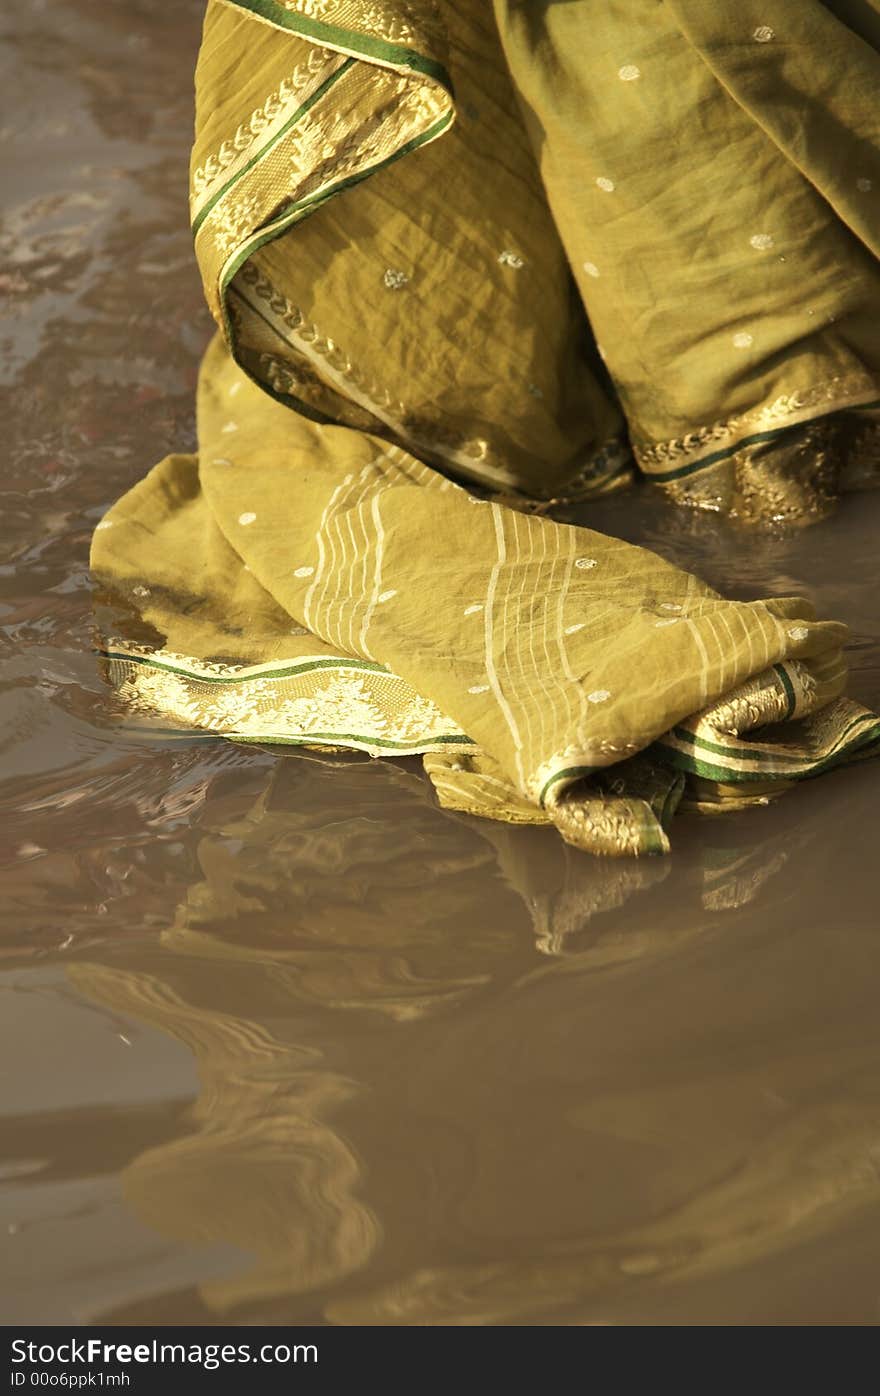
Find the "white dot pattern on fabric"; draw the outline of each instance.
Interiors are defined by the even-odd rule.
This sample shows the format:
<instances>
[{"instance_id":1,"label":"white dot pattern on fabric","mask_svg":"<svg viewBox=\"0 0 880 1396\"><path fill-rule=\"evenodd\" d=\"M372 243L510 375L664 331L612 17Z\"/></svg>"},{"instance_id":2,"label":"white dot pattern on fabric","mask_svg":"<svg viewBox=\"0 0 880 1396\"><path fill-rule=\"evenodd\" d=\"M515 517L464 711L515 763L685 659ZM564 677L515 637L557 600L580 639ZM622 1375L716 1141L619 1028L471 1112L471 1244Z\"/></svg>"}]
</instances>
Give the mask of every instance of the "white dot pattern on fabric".
<instances>
[{"instance_id":1,"label":"white dot pattern on fabric","mask_svg":"<svg viewBox=\"0 0 880 1396\"><path fill-rule=\"evenodd\" d=\"M751 247L757 250L762 251L771 249L774 245L774 240L771 234L762 233L753 235L749 240Z\"/></svg>"},{"instance_id":2,"label":"white dot pattern on fabric","mask_svg":"<svg viewBox=\"0 0 880 1396\"><path fill-rule=\"evenodd\" d=\"M641 71L638 66L631 64L622 65L618 70L618 76L621 81L635 81L641 77Z\"/></svg>"},{"instance_id":3,"label":"white dot pattern on fabric","mask_svg":"<svg viewBox=\"0 0 880 1396\"><path fill-rule=\"evenodd\" d=\"M379 604L383 604L397 595L397 589L390 589L383 592L378 596L377 600Z\"/></svg>"},{"instance_id":4,"label":"white dot pattern on fabric","mask_svg":"<svg viewBox=\"0 0 880 1396\"><path fill-rule=\"evenodd\" d=\"M790 628L787 635L793 640L798 641L802 641L808 638L809 634L809 629L803 625Z\"/></svg>"},{"instance_id":5,"label":"white dot pattern on fabric","mask_svg":"<svg viewBox=\"0 0 880 1396\"><path fill-rule=\"evenodd\" d=\"M598 267L593 263L589 261L583 262L583 270L590 276L597 279L600 275Z\"/></svg>"},{"instance_id":6,"label":"white dot pattern on fabric","mask_svg":"<svg viewBox=\"0 0 880 1396\"><path fill-rule=\"evenodd\" d=\"M468 692L474 695L481 694L489 691L489 684L483 684L481 685L474 685L468 688Z\"/></svg>"},{"instance_id":7,"label":"white dot pattern on fabric","mask_svg":"<svg viewBox=\"0 0 880 1396\"><path fill-rule=\"evenodd\" d=\"M565 634L570 635L578 632L584 628L586 622L578 622L565 627Z\"/></svg>"},{"instance_id":8,"label":"white dot pattern on fabric","mask_svg":"<svg viewBox=\"0 0 880 1396\"><path fill-rule=\"evenodd\" d=\"M390 290L396 291L401 289L408 284L410 277L403 271L391 268L387 268L384 274L383 279L385 286Z\"/></svg>"},{"instance_id":9,"label":"white dot pattern on fabric","mask_svg":"<svg viewBox=\"0 0 880 1396\"><path fill-rule=\"evenodd\" d=\"M605 689L597 689L587 695L589 702L595 704L605 702L611 695L609 690Z\"/></svg>"},{"instance_id":10,"label":"white dot pattern on fabric","mask_svg":"<svg viewBox=\"0 0 880 1396\"><path fill-rule=\"evenodd\" d=\"M869 192L873 189L873 181L868 178L859 178L856 182L856 186L859 191L864 193Z\"/></svg>"},{"instance_id":11,"label":"white dot pattern on fabric","mask_svg":"<svg viewBox=\"0 0 880 1396\"><path fill-rule=\"evenodd\" d=\"M223 426L222 431L224 434L228 434L237 431L238 427L237 423L230 421Z\"/></svg>"},{"instance_id":12,"label":"white dot pattern on fabric","mask_svg":"<svg viewBox=\"0 0 880 1396\"><path fill-rule=\"evenodd\" d=\"M595 182L598 188L605 192L613 192L615 188L615 184L614 181L606 177L598 177Z\"/></svg>"},{"instance_id":13,"label":"white dot pattern on fabric","mask_svg":"<svg viewBox=\"0 0 880 1396\"><path fill-rule=\"evenodd\" d=\"M742 349L750 347L753 343L753 337L751 333L747 332L739 332L733 335L732 340L734 347Z\"/></svg>"},{"instance_id":14,"label":"white dot pattern on fabric","mask_svg":"<svg viewBox=\"0 0 880 1396\"><path fill-rule=\"evenodd\" d=\"M499 255L498 260L499 264L509 266L514 269L521 269L525 264L522 256L515 252L509 250L505 250Z\"/></svg>"},{"instance_id":15,"label":"white dot pattern on fabric","mask_svg":"<svg viewBox=\"0 0 880 1396\"><path fill-rule=\"evenodd\" d=\"M244 512L239 516L238 521L240 525L247 526L253 523L256 519L257 515L252 512Z\"/></svg>"},{"instance_id":16,"label":"white dot pattern on fabric","mask_svg":"<svg viewBox=\"0 0 880 1396\"><path fill-rule=\"evenodd\" d=\"M296 568L293 575L298 578L306 578L312 576L315 570L313 566L303 566Z\"/></svg>"},{"instance_id":17,"label":"white dot pattern on fabric","mask_svg":"<svg viewBox=\"0 0 880 1396\"><path fill-rule=\"evenodd\" d=\"M151 593L149 589L142 585L138 585L133 588L133 595L140 597L149 597Z\"/></svg>"},{"instance_id":18,"label":"white dot pattern on fabric","mask_svg":"<svg viewBox=\"0 0 880 1396\"><path fill-rule=\"evenodd\" d=\"M463 615L468 616L482 612L484 608L483 603L476 603L465 608Z\"/></svg>"},{"instance_id":19,"label":"white dot pattern on fabric","mask_svg":"<svg viewBox=\"0 0 880 1396\"><path fill-rule=\"evenodd\" d=\"M760 43L766 43L772 41L775 36L774 30L768 26L760 26L754 31L753 36L754 40Z\"/></svg>"},{"instance_id":20,"label":"white dot pattern on fabric","mask_svg":"<svg viewBox=\"0 0 880 1396\"><path fill-rule=\"evenodd\" d=\"M591 570L597 566L597 559L586 557L582 557L575 560L575 567L581 570Z\"/></svg>"}]
</instances>

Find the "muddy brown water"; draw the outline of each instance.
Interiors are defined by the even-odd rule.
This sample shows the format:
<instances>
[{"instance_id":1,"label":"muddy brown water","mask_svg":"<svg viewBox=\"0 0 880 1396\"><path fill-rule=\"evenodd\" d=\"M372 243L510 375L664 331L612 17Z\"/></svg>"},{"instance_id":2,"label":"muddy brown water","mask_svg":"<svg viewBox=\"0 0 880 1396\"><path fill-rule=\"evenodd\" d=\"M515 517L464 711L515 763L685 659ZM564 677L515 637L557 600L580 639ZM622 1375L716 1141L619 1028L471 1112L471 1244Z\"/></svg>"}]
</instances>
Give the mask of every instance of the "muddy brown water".
<instances>
[{"instance_id":1,"label":"muddy brown water","mask_svg":"<svg viewBox=\"0 0 880 1396\"><path fill-rule=\"evenodd\" d=\"M672 858L637 864L599 862L565 849L553 833L473 822L438 810L414 764L268 754L129 720L101 684L93 659L87 557L90 532L110 502L168 450L193 447L193 382L209 328L186 229L186 167L201 0L32 0L5 20L1 120L4 155L0 356L3 395L2 758L0 1314L4 1322L269 1322L406 1324L875 1323L880 1315L880 1075L876 764L827 777L756 813L676 822ZM594 505L585 522L645 542L735 595L809 593L822 611L850 622L854 695L880 703L879 495L849 499L828 523L791 537L751 536L641 494Z\"/></svg>"}]
</instances>

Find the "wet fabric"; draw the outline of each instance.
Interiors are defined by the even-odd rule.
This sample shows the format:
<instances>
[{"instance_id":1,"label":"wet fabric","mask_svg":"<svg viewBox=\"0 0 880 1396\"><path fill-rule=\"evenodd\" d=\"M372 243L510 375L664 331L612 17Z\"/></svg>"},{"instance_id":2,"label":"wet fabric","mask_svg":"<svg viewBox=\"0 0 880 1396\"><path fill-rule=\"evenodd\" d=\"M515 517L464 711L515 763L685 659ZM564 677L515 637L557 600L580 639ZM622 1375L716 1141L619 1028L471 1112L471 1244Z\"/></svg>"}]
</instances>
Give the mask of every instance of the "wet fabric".
<instances>
[{"instance_id":1,"label":"wet fabric","mask_svg":"<svg viewBox=\"0 0 880 1396\"><path fill-rule=\"evenodd\" d=\"M795 781L870 752L880 740L880 720L845 697L844 629L795 597L732 602L651 552L546 516L556 503L626 486L640 470L685 502L753 519L815 520L843 486L870 478L878 453L880 282L877 254L879 56L873 42L874 5L773 0L725 14L686 0L595 8L585 3L376 3L372 0L210 0L199 67L191 194L196 253L220 332L205 357L198 393L198 455L169 456L100 523L93 543L107 671L131 705L238 740L421 755L442 804L513 822L554 822L568 841L598 854L665 852L668 820L681 801L709 811L765 801Z\"/></svg>"}]
</instances>

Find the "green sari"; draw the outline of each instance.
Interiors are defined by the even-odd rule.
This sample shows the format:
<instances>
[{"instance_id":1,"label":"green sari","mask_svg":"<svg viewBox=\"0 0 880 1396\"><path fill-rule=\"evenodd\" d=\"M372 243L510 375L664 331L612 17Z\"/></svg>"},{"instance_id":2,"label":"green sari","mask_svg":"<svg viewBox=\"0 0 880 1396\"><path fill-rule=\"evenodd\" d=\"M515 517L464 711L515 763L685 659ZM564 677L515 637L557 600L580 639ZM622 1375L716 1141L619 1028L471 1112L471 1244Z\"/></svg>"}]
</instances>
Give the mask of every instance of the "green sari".
<instances>
[{"instance_id":1,"label":"green sari","mask_svg":"<svg viewBox=\"0 0 880 1396\"><path fill-rule=\"evenodd\" d=\"M845 630L796 597L733 603L647 550L548 517L553 506L625 487L641 473L684 503L754 521L806 522L822 516L842 488L869 482L880 458L880 13L874 0L743 0L734 9L685 0L592 4L576 0L304 0L209 0L199 67L191 200L196 253L219 332L205 357L198 392L199 455L169 456L111 510L93 539L107 673L133 707L236 740L421 756L441 804L510 822L553 823L571 844L605 855L666 852L668 820L681 802L710 811L765 801L793 783L878 748L880 719L846 698Z\"/></svg>"}]
</instances>

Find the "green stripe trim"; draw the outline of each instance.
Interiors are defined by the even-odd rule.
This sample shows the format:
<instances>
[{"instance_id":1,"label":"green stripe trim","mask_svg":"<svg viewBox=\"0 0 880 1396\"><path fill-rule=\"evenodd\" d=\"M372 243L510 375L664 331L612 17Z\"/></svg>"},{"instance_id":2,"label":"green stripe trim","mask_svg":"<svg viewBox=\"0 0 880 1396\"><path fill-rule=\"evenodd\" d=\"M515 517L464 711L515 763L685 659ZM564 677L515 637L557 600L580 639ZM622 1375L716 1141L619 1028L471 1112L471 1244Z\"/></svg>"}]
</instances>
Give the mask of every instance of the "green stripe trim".
<instances>
[{"instance_id":1,"label":"green stripe trim","mask_svg":"<svg viewBox=\"0 0 880 1396\"><path fill-rule=\"evenodd\" d=\"M315 41L324 46L354 53L366 60L400 69L408 69L436 81L452 95L452 83L448 72L444 66L435 60L403 45L393 43L363 32L359 32L294 13L272 0L225 0L228 4L249 12L278 27Z\"/></svg>"},{"instance_id":2,"label":"green stripe trim","mask_svg":"<svg viewBox=\"0 0 880 1396\"><path fill-rule=\"evenodd\" d=\"M676 769L714 781L730 784L755 781L759 779L759 773L752 772L746 773L736 771L704 761L697 757L683 753L658 741L650 750ZM788 780L796 778L798 773L789 773L785 776L779 774L775 777L780 780ZM765 773L765 780L772 778L769 773Z\"/></svg>"},{"instance_id":3,"label":"green stripe trim","mask_svg":"<svg viewBox=\"0 0 880 1396\"><path fill-rule=\"evenodd\" d=\"M880 722L874 722L868 729L849 741L846 740L850 733L868 719L861 717L854 720L839 737L834 749L816 761L806 757L785 759L811 763L804 769L744 771L703 760L698 754L691 755L665 744L661 739L650 748L675 767L706 778L730 784L770 780L790 781L809 778L846 761L857 752L880 741ZM724 750L706 743L706 749L724 754Z\"/></svg>"},{"instance_id":4,"label":"green stripe trim","mask_svg":"<svg viewBox=\"0 0 880 1396\"><path fill-rule=\"evenodd\" d=\"M684 727L675 727L669 735L693 747L722 756L731 756L740 761L753 761L759 764L766 762L781 765L786 762L808 763L814 758L789 754L782 752L770 752L747 747L734 747L717 744L697 736ZM836 740L835 749L839 748L851 731L870 718L865 716L860 716L853 719Z\"/></svg>"},{"instance_id":5,"label":"green stripe trim","mask_svg":"<svg viewBox=\"0 0 880 1396\"><path fill-rule=\"evenodd\" d=\"M332 658L302 662L296 668L279 668L248 675L221 676L217 675L203 676L173 665L146 657L100 649L95 652L104 659L133 664L172 673L191 682L222 686L246 683L267 678L286 678L334 668L346 668L399 678L382 665L367 661L351 661ZM407 740L367 736L360 734L320 732L306 734L301 737L262 735L240 735L235 733L211 732L206 736L221 736L246 744L311 745L318 743L358 745L388 750L422 752L429 745L431 749L460 746L478 749L477 744L466 734L439 735Z\"/></svg>"},{"instance_id":6,"label":"green stripe trim","mask_svg":"<svg viewBox=\"0 0 880 1396\"><path fill-rule=\"evenodd\" d=\"M692 755L668 745L660 738L648 748L661 759L677 769L709 779L729 784L768 780L790 781L809 778L846 761L856 754L875 744L880 745L880 721L872 721L869 715L855 717L839 736L832 751L817 760L808 756L778 755L741 747L734 753L730 749L707 741L678 726L669 735L694 747ZM607 767L587 766L573 766L558 771L547 780L539 796L539 803L544 808L548 790L559 780L577 778L604 771ZM703 750L721 756L735 755L737 760L754 760L757 764L777 762L777 769L746 771L707 760L700 755ZM665 823L671 812L667 806L662 811L661 822ZM800 763L800 768L781 769L783 763ZM867 722L871 725L853 738L852 733Z\"/></svg>"},{"instance_id":7,"label":"green stripe trim","mask_svg":"<svg viewBox=\"0 0 880 1396\"><path fill-rule=\"evenodd\" d=\"M562 769L548 778L541 791L538 798L540 806L544 808L547 792L551 786L561 780L586 776L601 770L607 770L607 767L587 766L575 766Z\"/></svg>"},{"instance_id":8,"label":"green stripe trim","mask_svg":"<svg viewBox=\"0 0 880 1396\"><path fill-rule=\"evenodd\" d=\"M845 764L859 753L868 754L865 749L880 744L880 724L876 724L874 728L863 734L842 749L838 749L805 770L784 772L741 772L718 766L687 755L658 741L651 749L660 757L675 767L688 773L727 784L748 783L754 781L762 784L774 780L785 782L809 779L837 766Z\"/></svg>"},{"instance_id":9,"label":"green stripe trim","mask_svg":"<svg viewBox=\"0 0 880 1396\"><path fill-rule=\"evenodd\" d=\"M678 769L726 783L747 782L761 777L784 780L805 778L841 761L851 753L874 741L880 741L880 722L875 722L868 731L843 747L849 734L868 718L859 716L848 725L838 739L833 751L818 761L812 761L807 770L747 772L706 761L696 754L690 755L664 744L662 740L656 741L650 749L659 753ZM603 767L576 766L563 769L551 776L542 788L539 798L540 806L545 807L547 793L551 786L560 780L586 776L608 768ZM682 728L674 728L672 735L699 750L706 750L722 756L732 754L729 749L707 742ZM811 762L811 757L776 756L741 747L736 753L737 759L752 759L758 762L786 761Z\"/></svg>"},{"instance_id":10,"label":"green stripe trim","mask_svg":"<svg viewBox=\"0 0 880 1396\"><path fill-rule=\"evenodd\" d=\"M803 425L820 417L832 415L845 410L872 410L880 407L880 398L863 403L851 404L846 408L839 408L817 413L815 417L806 419L802 423L790 424L743 438L732 445L700 459L667 471L654 471L649 467L639 465L648 480L662 483L684 478L729 458L744 447L773 440L785 433L794 429L795 425Z\"/></svg>"},{"instance_id":11,"label":"green stripe trim","mask_svg":"<svg viewBox=\"0 0 880 1396\"><path fill-rule=\"evenodd\" d=\"M356 59L348 59L341 67L328 76L310 97L295 111L271 140L251 157L239 172L230 178L225 185L214 194L201 210L192 223L192 232L195 237L209 214L223 196L241 180L256 164L262 160L291 129L340 79L356 65Z\"/></svg>"},{"instance_id":12,"label":"green stripe trim","mask_svg":"<svg viewBox=\"0 0 880 1396\"><path fill-rule=\"evenodd\" d=\"M231 281L240 268L256 251L337 194L391 165L397 160L441 135L454 118L454 111L450 110L425 132L411 140L383 161L298 202L264 229L240 251L231 262L218 288L223 324L223 334L235 363L252 382L281 405L321 424L334 424L337 420L312 407L303 400L292 394L280 394L250 372L239 357L228 310L227 296ZM283 339L276 327L272 326L276 334Z\"/></svg>"},{"instance_id":13,"label":"green stripe trim","mask_svg":"<svg viewBox=\"0 0 880 1396\"><path fill-rule=\"evenodd\" d=\"M289 665L244 675L203 675L154 658L101 649L95 652L105 659L154 668L179 675L201 683L220 685L240 684L261 679L293 677L299 674L335 668L347 668L363 672L384 674L397 679L384 665L364 660L350 660L332 657L298 661L291 661Z\"/></svg>"},{"instance_id":14,"label":"green stripe trim","mask_svg":"<svg viewBox=\"0 0 880 1396\"><path fill-rule=\"evenodd\" d=\"M313 733L300 737L266 735L262 736L241 735L233 732L217 734L240 744L264 744L298 746L311 746L317 744L360 746L410 752L417 754L424 752L428 747L433 748L465 745L476 750L476 744L469 738L463 735L428 737L422 740L403 741L352 734L328 733Z\"/></svg>"},{"instance_id":15,"label":"green stripe trim","mask_svg":"<svg viewBox=\"0 0 880 1396\"><path fill-rule=\"evenodd\" d=\"M338 194L391 165L399 159L439 136L453 120L454 112L450 110L425 132L413 138L384 160L292 204L246 244L229 264L219 289L223 296L231 280L243 264L247 260L266 243L284 232L295 222Z\"/></svg>"},{"instance_id":16,"label":"green stripe trim","mask_svg":"<svg viewBox=\"0 0 880 1396\"><path fill-rule=\"evenodd\" d=\"M787 670L783 664L773 665L773 669L779 678L786 695L788 705L784 720L792 717L796 707L796 694Z\"/></svg>"},{"instance_id":17,"label":"green stripe trim","mask_svg":"<svg viewBox=\"0 0 880 1396\"><path fill-rule=\"evenodd\" d=\"M666 795L659 816L660 825L665 828L675 813L681 801L685 788L685 778L682 773L674 781Z\"/></svg>"},{"instance_id":18,"label":"green stripe trim","mask_svg":"<svg viewBox=\"0 0 880 1396\"><path fill-rule=\"evenodd\" d=\"M256 251L335 195L441 135L454 119L454 107L422 135L415 137L383 161L330 187L294 204L245 245L230 263L218 287L223 334L235 363L249 379L281 405L321 424L333 424L336 419L321 412L293 394L280 394L248 370L238 355L227 303L227 288L242 264ZM454 92L451 78L443 65L409 48L378 39L373 36L295 14L272 0L224 0L231 6L247 11L279 28L312 40L328 48L381 65L418 74L436 81L453 100ZM350 69L347 64L332 77L338 77ZM326 84L315 96L325 95Z\"/></svg>"}]
</instances>

